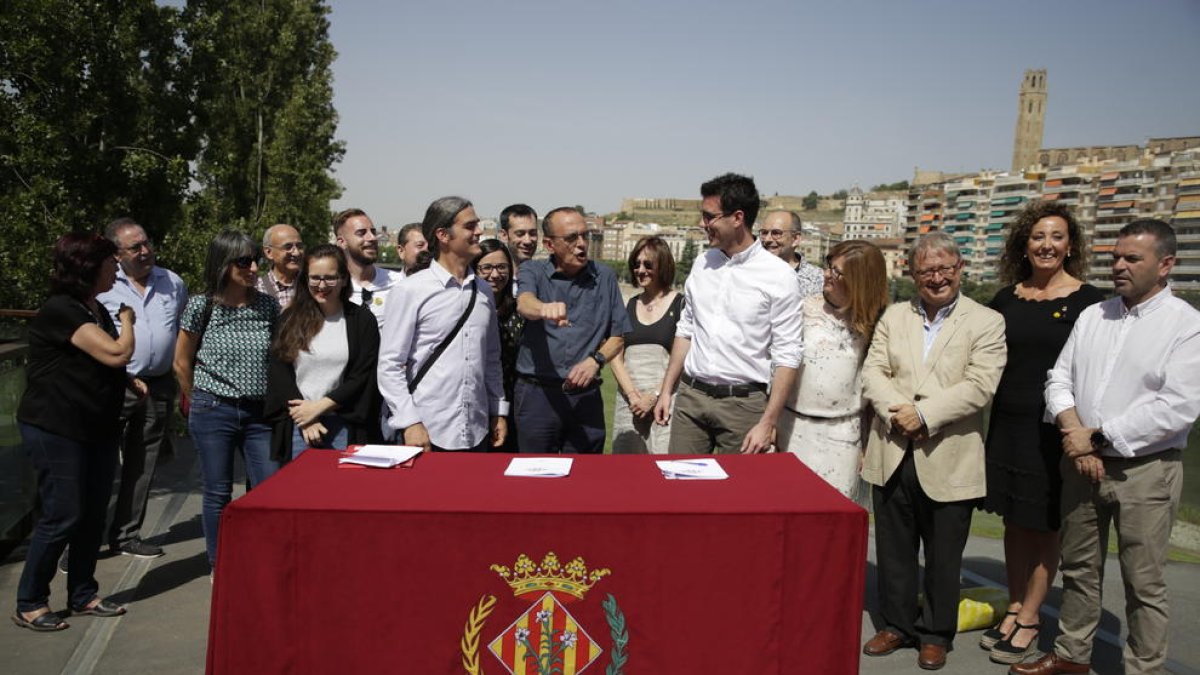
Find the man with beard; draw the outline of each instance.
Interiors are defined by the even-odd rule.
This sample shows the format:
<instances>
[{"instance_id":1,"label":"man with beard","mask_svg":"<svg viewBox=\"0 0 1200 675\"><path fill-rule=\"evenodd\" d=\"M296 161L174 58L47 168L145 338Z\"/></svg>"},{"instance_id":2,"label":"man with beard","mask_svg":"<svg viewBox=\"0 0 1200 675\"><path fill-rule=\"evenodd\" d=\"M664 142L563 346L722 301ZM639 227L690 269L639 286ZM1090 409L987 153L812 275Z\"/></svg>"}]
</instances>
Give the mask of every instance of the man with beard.
<instances>
[{"instance_id":1,"label":"man with beard","mask_svg":"<svg viewBox=\"0 0 1200 675\"><path fill-rule=\"evenodd\" d=\"M400 259L405 275L412 271L421 252L428 250L428 245L422 230L422 223L414 222L403 226L399 231L397 238L397 254Z\"/></svg>"},{"instance_id":2,"label":"man with beard","mask_svg":"<svg viewBox=\"0 0 1200 675\"><path fill-rule=\"evenodd\" d=\"M957 632L960 570L974 506L986 492L983 411L993 398L1006 362L1005 321L1000 314L959 293L964 262L955 241L944 232L923 235L909 252L908 262L919 297L889 306L879 320L862 369L863 394L875 413L863 461L862 478L871 485L875 520L879 605L884 627L862 647L865 655L879 657L919 644L918 665L925 670L942 669ZM918 607L919 552L924 548L924 606Z\"/></svg>"},{"instance_id":3,"label":"man with beard","mask_svg":"<svg viewBox=\"0 0 1200 675\"><path fill-rule=\"evenodd\" d=\"M583 215L571 207L561 207L548 212L542 224L544 246L551 253L548 260L527 260L519 284L517 310L526 322L519 342L514 393L519 452L544 453L602 453L606 429L599 374L604 365L623 350L624 335L632 329L614 273L607 265L599 265L588 259L588 230Z\"/></svg>"},{"instance_id":4,"label":"man with beard","mask_svg":"<svg viewBox=\"0 0 1200 675\"><path fill-rule=\"evenodd\" d=\"M382 330L385 313L385 305L388 294L403 278L403 274L375 265L378 255L378 237L374 224L363 210L353 207L339 213L334 217L332 225L337 245L344 250L351 277L352 290L351 301L369 308L376 317Z\"/></svg>"},{"instance_id":5,"label":"man with beard","mask_svg":"<svg viewBox=\"0 0 1200 675\"><path fill-rule=\"evenodd\" d=\"M153 245L140 225L127 217L109 223L105 236L116 244L119 268L113 289L96 297L115 318L123 304L132 307L135 314L135 351L127 367L128 373L146 383L149 393L144 399L127 390L121 421L119 485L110 502L106 537L112 551L136 557L151 558L163 555L163 548L143 541L140 532L158 459L171 455L170 427L176 384L172 367L180 315L188 298L187 287L177 274L156 265Z\"/></svg>"},{"instance_id":6,"label":"man with beard","mask_svg":"<svg viewBox=\"0 0 1200 675\"><path fill-rule=\"evenodd\" d=\"M777 421L793 388L802 353L801 299L796 274L778 258L765 250L751 232L761 202L753 179L729 172L701 185L702 206L701 221L711 247L697 259L685 284L685 304L677 328L655 415L658 424L671 424L670 450L674 453L760 453L773 449ZM670 394L680 384L672 415Z\"/></svg>"},{"instance_id":7,"label":"man with beard","mask_svg":"<svg viewBox=\"0 0 1200 675\"><path fill-rule=\"evenodd\" d=\"M801 233L801 220L797 214L791 211L772 211L767 215L759 232L759 237L763 248L782 259L796 272L800 287L801 297L807 297L821 294L824 286L824 273L820 268L807 262L802 253L796 249Z\"/></svg>"},{"instance_id":8,"label":"man with beard","mask_svg":"<svg viewBox=\"0 0 1200 675\"><path fill-rule=\"evenodd\" d=\"M304 246L299 233L293 226L286 224L276 224L266 230L263 237L263 254L270 262L270 268L266 274L259 278L256 288L261 292L276 298L280 305L281 311L289 305L296 291L295 284L304 260Z\"/></svg>"},{"instance_id":9,"label":"man with beard","mask_svg":"<svg viewBox=\"0 0 1200 675\"><path fill-rule=\"evenodd\" d=\"M401 432L405 444L443 451L480 451L503 446L507 432L508 403L504 397L500 359L500 340L495 301L490 285L476 278L469 264L479 255L479 220L470 201L459 197L443 197L429 205L422 226L433 259L425 269L411 272L405 282L405 292L389 301L377 369L379 388L391 413L387 424L393 432Z\"/></svg>"}]
</instances>

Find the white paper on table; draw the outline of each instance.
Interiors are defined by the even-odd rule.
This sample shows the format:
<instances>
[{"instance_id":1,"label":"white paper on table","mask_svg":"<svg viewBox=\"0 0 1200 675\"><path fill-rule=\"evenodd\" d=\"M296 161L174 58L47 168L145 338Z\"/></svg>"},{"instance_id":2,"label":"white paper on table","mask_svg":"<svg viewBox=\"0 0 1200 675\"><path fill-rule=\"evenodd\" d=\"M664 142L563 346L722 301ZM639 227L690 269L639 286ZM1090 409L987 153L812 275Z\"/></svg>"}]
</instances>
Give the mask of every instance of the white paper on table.
<instances>
[{"instance_id":1,"label":"white paper on table","mask_svg":"<svg viewBox=\"0 0 1200 675\"><path fill-rule=\"evenodd\" d=\"M423 452L423 448L419 446L389 445L372 445L368 444L360 447L357 451L350 455L339 459L339 463L349 463L381 468L390 468L406 462Z\"/></svg>"},{"instance_id":2,"label":"white paper on table","mask_svg":"<svg viewBox=\"0 0 1200 675\"><path fill-rule=\"evenodd\" d=\"M541 477L564 477L569 475L574 458L548 457L531 457L529 458L513 458L504 472L504 476Z\"/></svg>"},{"instance_id":3,"label":"white paper on table","mask_svg":"<svg viewBox=\"0 0 1200 675\"><path fill-rule=\"evenodd\" d=\"M690 460L660 460L656 462L663 474L664 478L684 480L722 480L727 479L728 475L714 458Z\"/></svg>"}]
</instances>

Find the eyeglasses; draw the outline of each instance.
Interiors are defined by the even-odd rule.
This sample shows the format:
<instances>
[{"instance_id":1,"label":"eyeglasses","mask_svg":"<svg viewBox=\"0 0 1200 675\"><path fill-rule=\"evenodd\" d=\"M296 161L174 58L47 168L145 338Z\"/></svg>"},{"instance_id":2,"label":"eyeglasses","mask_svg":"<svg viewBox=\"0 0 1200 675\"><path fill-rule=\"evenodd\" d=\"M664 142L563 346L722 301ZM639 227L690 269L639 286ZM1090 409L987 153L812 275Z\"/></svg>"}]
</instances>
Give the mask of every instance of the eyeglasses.
<instances>
[{"instance_id":1,"label":"eyeglasses","mask_svg":"<svg viewBox=\"0 0 1200 675\"><path fill-rule=\"evenodd\" d=\"M149 239L144 239L129 246L120 248L119 250L132 254L138 253L141 249L152 250L153 246L153 242Z\"/></svg>"},{"instance_id":2,"label":"eyeglasses","mask_svg":"<svg viewBox=\"0 0 1200 675\"><path fill-rule=\"evenodd\" d=\"M924 280L933 279L937 274L945 278L951 276L959 269L960 264L952 265L943 266L914 271L914 275L918 278Z\"/></svg>"},{"instance_id":3,"label":"eyeglasses","mask_svg":"<svg viewBox=\"0 0 1200 675\"><path fill-rule=\"evenodd\" d=\"M498 272L502 274L509 274L511 270L511 266L507 263L499 263L495 264L481 264L477 266L477 273L483 276L488 276L494 272Z\"/></svg>"},{"instance_id":4,"label":"eyeglasses","mask_svg":"<svg viewBox=\"0 0 1200 675\"><path fill-rule=\"evenodd\" d=\"M277 248L289 253L296 252L301 252L305 250L305 245L301 242L290 242L277 246L272 246L267 248Z\"/></svg>"},{"instance_id":5,"label":"eyeglasses","mask_svg":"<svg viewBox=\"0 0 1200 675\"><path fill-rule=\"evenodd\" d=\"M249 269L258 262L261 254L257 253L253 255L241 256L233 260L233 264L240 269Z\"/></svg>"},{"instance_id":6,"label":"eyeglasses","mask_svg":"<svg viewBox=\"0 0 1200 675\"><path fill-rule=\"evenodd\" d=\"M708 225L715 221L731 215L727 213L720 213L714 214L703 211L701 213L701 219L704 224Z\"/></svg>"},{"instance_id":7,"label":"eyeglasses","mask_svg":"<svg viewBox=\"0 0 1200 675\"><path fill-rule=\"evenodd\" d=\"M577 232L567 235L560 236L554 235L546 235L552 239L559 239L569 245L574 245L582 238L586 238L590 233L586 231Z\"/></svg>"},{"instance_id":8,"label":"eyeglasses","mask_svg":"<svg viewBox=\"0 0 1200 675\"><path fill-rule=\"evenodd\" d=\"M774 229L768 230L764 229L759 232L759 238L765 239L769 237L778 239L785 234L789 234L794 231L789 229L788 230Z\"/></svg>"},{"instance_id":9,"label":"eyeglasses","mask_svg":"<svg viewBox=\"0 0 1200 675\"><path fill-rule=\"evenodd\" d=\"M829 265L825 270L830 276L837 280L843 279L845 275L843 271L832 265Z\"/></svg>"},{"instance_id":10,"label":"eyeglasses","mask_svg":"<svg viewBox=\"0 0 1200 675\"><path fill-rule=\"evenodd\" d=\"M638 260L634 262L633 267L634 270L641 268L645 269L648 271L654 271L654 265L652 262L644 260Z\"/></svg>"},{"instance_id":11,"label":"eyeglasses","mask_svg":"<svg viewBox=\"0 0 1200 675\"><path fill-rule=\"evenodd\" d=\"M308 277L308 284L313 287L318 287L322 285L329 286L336 286L340 281L340 277L336 275L312 275Z\"/></svg>"}]
</instances>

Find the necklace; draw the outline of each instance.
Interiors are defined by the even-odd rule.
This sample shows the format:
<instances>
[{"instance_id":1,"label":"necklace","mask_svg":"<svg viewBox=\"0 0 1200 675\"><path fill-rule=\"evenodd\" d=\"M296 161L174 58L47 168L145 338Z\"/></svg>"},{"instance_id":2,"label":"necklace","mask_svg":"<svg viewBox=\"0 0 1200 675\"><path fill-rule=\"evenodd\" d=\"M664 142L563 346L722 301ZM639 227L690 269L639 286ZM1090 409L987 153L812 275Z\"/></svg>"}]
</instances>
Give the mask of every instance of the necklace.
<instances>
[{"instance_id":1,"label":"necklace","mask_svg":"<svg viewBox=\"0 0 1200 675\"><path fill-rule=\"evenodd\" d=\"M641 297L641 301L646 311L652 314L661 306L663 300L667 297L667 293L664 292L652 300L646 300L646 295L644 292Z\"/></svg>"}]
</instances>

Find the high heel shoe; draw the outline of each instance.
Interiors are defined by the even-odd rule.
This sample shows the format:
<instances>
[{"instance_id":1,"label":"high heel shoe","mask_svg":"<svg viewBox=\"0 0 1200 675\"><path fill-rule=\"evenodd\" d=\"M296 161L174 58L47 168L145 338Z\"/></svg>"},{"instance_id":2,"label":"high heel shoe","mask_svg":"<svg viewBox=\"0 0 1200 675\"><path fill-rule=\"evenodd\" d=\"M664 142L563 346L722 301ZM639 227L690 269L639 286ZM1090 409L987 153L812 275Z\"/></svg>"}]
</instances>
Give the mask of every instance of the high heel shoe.
<instances>
[{"instance_id":1,"label":"high heel shoe","mask_svg":"<svg viewBox=\"0 0 1200 675\"><path fill-rule=\"evenodd\" d=\"M991 650L995 644L1006 637L1006 636L1000 629L1007 617L1017 615L1017 611L1007 611L1002 620L993 627L986 630L980 637L979 645L982 649Z\"/></svg>"},{"instance_id":2,"label":"high heel shoe","mask_svg":"<svg viewBox=\"0 0 1200 675\"><path fill-rule=\"evenodd\" d=\"M992 662L1011 665L1022 661L1028 656L1037 651L1038 641L1040 633L1040 624L1026 625L1018 623L1014 623L1014 629L1010 634L996 643L991 650L990 658ZM1025 647L1021 648L1013 646L1013 640L1017 634L1022 629L1035 631Z\"/></svg>"}]
</instances>

